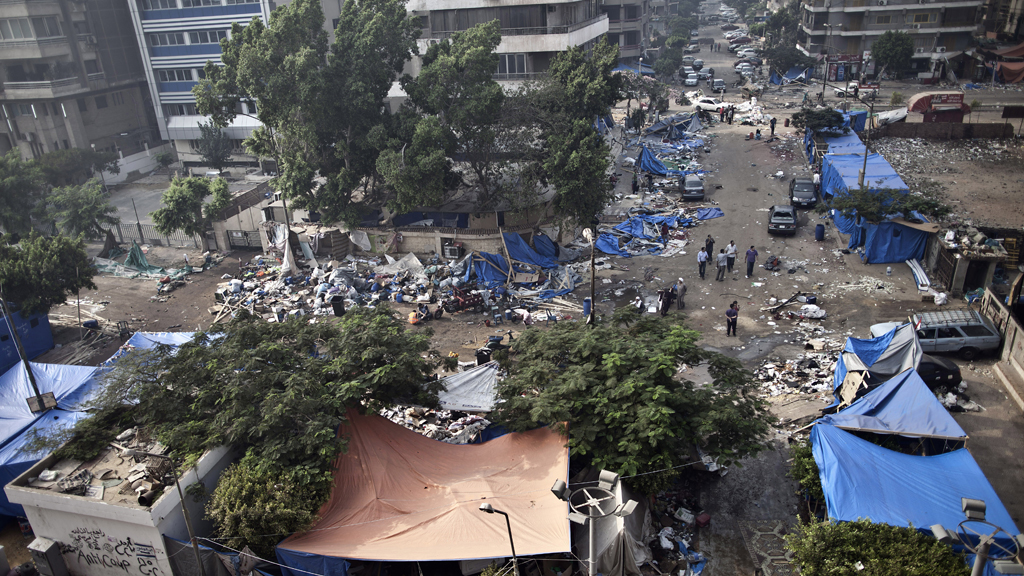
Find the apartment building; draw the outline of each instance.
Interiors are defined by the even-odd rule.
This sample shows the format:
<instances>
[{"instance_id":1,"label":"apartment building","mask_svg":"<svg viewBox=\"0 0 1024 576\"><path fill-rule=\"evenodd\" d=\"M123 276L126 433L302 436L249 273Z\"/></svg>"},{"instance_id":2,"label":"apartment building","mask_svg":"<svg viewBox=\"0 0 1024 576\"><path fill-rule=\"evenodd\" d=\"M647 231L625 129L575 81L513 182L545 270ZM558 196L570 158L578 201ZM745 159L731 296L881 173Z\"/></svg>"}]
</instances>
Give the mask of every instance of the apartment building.
<instances>
[{"instance_id":1,"label":"apartment building","mask_svg":"<svg viewBox=\"0 0 1024 576\"><path fill-rule=\"evenodd\" d=\"M123 157L147 152L161 141L146 84L146 80L127 5L121 0L4 0L0 5L0 115L0 154L18 148L23 159L32 159L57 149L90 148L120 153Z\"/></svg>"},{"instance_id":2,"label":"apartment building","mask_svg":"<svg viewBox=\"0 0 1024 576\"><path fill-rule=\"evenodd\" d=\"M1017 38L1021 36L1024 23L1024 0L987 0L985 7L984 30L989 33Z\"/></svg>"},{"instance_id":3,"label":"apartment building","mask_svg":"<svg viewBox=\"0 0 1024 576\"><path fill-rule=\"evenodd\" d=\"M620 60L624 62L634 62L643 56L643 50L650 45L647 41L652 35L652 18L657 10L656 22L660 24L662 30L668 15L669 6L667 0L605 0L601 6L601 10L608 15L609 21L608 37L610 42L619 45L620 51Z\"/></svg>"},{"instance_id":4,"label":"apartment building","mask_svg":"<svg viewBox=\"0 0 1024 576\"><path fill-rule=\"evenodd\" d=\"M831 66L829 77L834 80L838 76L849 77L877 73L870 64L871 44L885 32L891 30L905 32L913 36L915 51L911 64L911 72L926 82L940 74L942 63L949 54L969 47L972 36L978 31L983 0L802 0L802 15L797 48L814 57L827 52L830 62L843 62L837 66Z\"/></svg>"}]
</instances>

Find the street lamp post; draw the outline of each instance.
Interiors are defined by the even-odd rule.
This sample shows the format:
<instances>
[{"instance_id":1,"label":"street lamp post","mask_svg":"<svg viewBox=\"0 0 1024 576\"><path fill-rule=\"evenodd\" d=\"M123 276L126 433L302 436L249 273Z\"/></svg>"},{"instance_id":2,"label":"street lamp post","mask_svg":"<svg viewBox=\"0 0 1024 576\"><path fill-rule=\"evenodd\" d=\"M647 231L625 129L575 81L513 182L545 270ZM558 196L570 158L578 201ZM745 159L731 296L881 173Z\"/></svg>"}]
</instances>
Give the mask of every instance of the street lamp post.
<instances>
[{"instance_id":1,"label":"street lamp post","mask_svg":"<svg viewBox=\"0 0 1024 576\"><path fill-rule=\"evenodd\" d=\"M200 576L205 576L205 572L202 561L196 537L192 525L189 513L186 506L184 496L180 484L179 478L174 468L174 463L172 458L166 455L144 452L129 448L123 451L123 456L127 457L138 456L144 456L165 459L171 463L170 470L174 478L176 488L179 496L180 504L192 548L197 562L198 572Z\"/></svg>"},{"instance_id":2,"label":"street lamp post","mask_svg":"<svg viewBox=\"0 0 1024 576\"><path fill-rule=\"evenodd\" d=\"M986 505L984 501L970 498L961 498L962 508L966 518L960 522L955 530L951 531L939 524L932 525L930 529L934 537L941 542L946 544L959 543L976 555L971 576L982 576L992 545L1002 551L999 559L993 559L993 566L998 573L1020 575L1024 574L1024 565L1009 559L1017 556L1024 547L1024 533L1013 537L1002 528L985 520ZM995 538L1001 533L1013 543L1012 550L1000 544ZM971 524L982 524L988 532L980 532L971 526ZM971 535L977 537L978 543L974 545Z\"/></svg>"},{"instance_id":3,"label":"street lamp post","mask_svg":"<svg viewBox=\"0 0 1024 576\"><path fill-rule=\"evenodd\" d=\"M590 486L571 491L563 480L556 480L550 491L557 497L569 503L570 511L567 519L578 524L587 524L589 531L588 576L597 576L595 552L595 524L597 520L610 516L625 517L631 515L639 503L632 500L619 504L614 490L619 481L619 475L603 469L599 474L598 487Z\"/></svg>"},{"instance_id":4,"label":"street lamp post","mask_svg":"<svg viewBox=\"0 0 1024 576\"><path fill-rule=\"evenodd\" d=\"M866 124L865 132L866 138L865 142L864 161L859 175L858 182L859 187L863 188L865 184L867 158L869 153L870 133L870 126ZM862 103L869 107L868 120L869 122L873 114L873 102L869 103L860 98L856 98Z\"/></svg>"},{"instance_id":5,"label":"street lamp post","mask_svg":"<svg viewBox=\"0 0 1024 576\"><path fill-rule=\"evenodd\" d=\"M488 514L496 514L504 515L509 536L512 554L514 574L515 576L519 576L518 565L517 559L509 516L506 512L496 509L489 503L482 503L478 509Z\"/></svg>"}]
</instances>

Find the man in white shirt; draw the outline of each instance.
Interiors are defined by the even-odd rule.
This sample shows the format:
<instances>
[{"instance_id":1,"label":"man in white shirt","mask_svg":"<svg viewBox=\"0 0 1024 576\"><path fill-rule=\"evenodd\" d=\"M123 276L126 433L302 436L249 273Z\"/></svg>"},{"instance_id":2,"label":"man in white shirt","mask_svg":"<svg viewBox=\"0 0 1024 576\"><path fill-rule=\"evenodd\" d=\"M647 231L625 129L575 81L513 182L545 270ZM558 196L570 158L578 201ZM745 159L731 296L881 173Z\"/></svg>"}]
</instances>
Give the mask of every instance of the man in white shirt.
<instances>
[{"instance_id":1,"label":"man in white shirt","mask_svg":"<svg viewBox=\"0 0 1024 576\"><path fill-rule=\"evenodd\" d=\"M705 248L703 246L698 253L697 257L699 269L699 275L702 280L705 279L705 272L708 258L708 254Z\"/></svg>"},{"instance_id":2,"label":"man in white shirt","mask_svg":"<svg viewBox=\"0 0 1024 576\"><path fill-rule=\"evenodd\" d=\"M727 266L727 271L731 273L732 272L738 249L734 241L730 241L726 248Z\"/></svg>"},{"instance_id":3,"label":"man in white shirt","mask_svg":"<svg viewBox=\"0 0 1024 576\"><path fill-rule=\"evenodd\" d=\"M720 251L716 258L717 269L716 278L717 281L724 281L725 273L726 273L727 259L724 248L719 250Z\"/></svg>"}]
</instances>

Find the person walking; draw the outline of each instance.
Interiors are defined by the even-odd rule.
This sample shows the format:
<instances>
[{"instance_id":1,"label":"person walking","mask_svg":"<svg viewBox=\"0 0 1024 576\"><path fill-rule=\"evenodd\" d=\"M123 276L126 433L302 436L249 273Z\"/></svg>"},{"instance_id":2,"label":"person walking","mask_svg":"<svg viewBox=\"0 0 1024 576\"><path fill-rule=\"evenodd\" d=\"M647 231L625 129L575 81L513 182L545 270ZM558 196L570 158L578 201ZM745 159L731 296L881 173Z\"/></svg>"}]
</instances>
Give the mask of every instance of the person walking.
<instances>
[{"instance_id":1,"label":"person walking","mask_svg":"<svg viewBox=\"0 0 1024 576\"><path fill-rule=\"evenodd\" d=\"M632 182L632 190L633 194L637 194L639 191L639 182L638 177L636 172L633 173Z\"/></svg>"},{"instance_id":2,"label":"person walking","mask_svg":"<svg viewBox=\"0 0 1024 576\"><path fill-rule=\"evenodd\" d=\"M705 241L705 248L709 255L710 256L714 255L714 247L715 241L709 233Z\"/></svg>"},{"instance_id":3,"label":"person walking","mask_svg":"<svg viewBox=\"0 0 1024 576\"><path fill-rule=\"evenodd\" d=\"M705 279L705 274L706 266L708 258L708 253L704 247L702 247L697 256L699 271L699 275L702 280Z\"/></svg>"},{"instance_id":4,"label":"person walking","mask_svg":"<svg viewBox=\"0 0 1024 576\"><path fill-rule=\"evenodd\" d=\"M668 237L669 233L669 228L667 224L663 222L660 229L660 232L662 243L667 246Z\"/></svg>"},{"instance_id":5,"label":"person walking","mask_svg":"<svg viewBox=\"0 0 1024 576\"><path fill-rule=\"evenodd\" d=\"M734 241L730 241L726 248L727 264L727 270L730 274L733 270L734 265L738 249Z\"/></svg>"},{"instance_id":6,"label":"person walking","mask_svg":"<svg viewBox=\"0 0 1024 576\"><path fill-rule=\"evenodd\" d=\"M716 280L719 281L724 281L725 273L726 273L727 259L724 248L722 248L716 258L717 269Z\"/></svg>"},{"instance_id":7,"label":"person walking","mask_svg":"<svg viewBox=\"0 0 1024 576\"><path fill-rule=\"evenodd\" d=\"M719 108L720 123L725 123L726 108L725 106L721 106L723 107Z\"/></svg>"},{"instance_id":8,"label":"person walking","mask_svg":"<svg viewBox=\"0 0 1024 576\"><path fill-rule=\"evenodd\" d=\"M725 313L727 324L727 336L731 335L736 337L736 332L738 313L738 303L734 300Z\"/></svg>"},{"instance_id":9,"label":"person walking","mask_svg":"<svg viewBox=\"0 0 1024 576\"><path fill-rule=\"evenodd\" d=\"M758 254L753 244L746 253L746 263L747 269L746 278L750 278L753 274L753 270Z\"/></svg>"},{"instance_id":10,"label":"person walking","mask_svg":"<svg viewBox=\"0 0 1024 576\"><path fill-rule=\"evenodd\" d=\"M662 317L666 317L671 307L672 302L675 297L670 289L667 289L660 291L660 312Z\"/></svg>"},{"instance_id":11,"label":"person walking","mask_svg":"<svg viewBox=\"0 0 1024 576\"><path fill-rule=\"evenodd\" d=\"M681 276L673 286L673 290L676 296L677 309L682 311L685 307L684 297L687 291L687 288L684 280Z\"/></svg>"},{"instance_id":12,"label":"person walking","mask_svg":"<svg viewBox=\"0 0 1024 576\"><path fill-rule=\"evenodd\" d=\"M776 118L772 117L770 121L770 137L774 137L775 130L777 121Z\"/></svg>"}]
</instances>

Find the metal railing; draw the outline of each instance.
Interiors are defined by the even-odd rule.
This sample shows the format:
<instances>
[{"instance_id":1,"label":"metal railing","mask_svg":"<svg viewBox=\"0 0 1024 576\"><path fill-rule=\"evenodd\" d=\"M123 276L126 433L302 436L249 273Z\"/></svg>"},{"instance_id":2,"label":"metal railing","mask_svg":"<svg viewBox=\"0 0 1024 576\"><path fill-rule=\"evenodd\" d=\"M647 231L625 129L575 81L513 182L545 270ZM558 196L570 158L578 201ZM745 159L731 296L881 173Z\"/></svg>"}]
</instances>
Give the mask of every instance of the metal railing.
<instances>
[{"instance_id":1,"label":"metal railing","mask_svg":"<svg viewBox=\"0 0 1024 576\"><path fill-rule=\"evenodd\" d=\"M55 92L62 88L75 87L79 87L79 79L74 77L64 79L40 81L14 82L3 82L4 90L50 90Z\"/></svg>"},{"instance_id":2,"label":"metal railing","mask_svg":"<svg viewBox=\"0 0 1024 576\"><path fill-rule=\"evenodd\" d=\"M584 21L568 25L528 27L520 28L502 28L501 31L502 36L541 35L566 34L579 30L608 18L607 13ZM430 38L435 39L441 39L448 38L452 35L461 31L434 31L430 33Z\"/></svg>"},{"instance_id":3,"label":"metal railing","mask_svg":"<svg viewBox=\"0 0 1024 576\"><path fill-rule=\"evenodd\" d=\"M98 72L96 73L92 73L87 75L87 79L90 81L97 81L105 79L105 74L102 72Z\"/></svg>"},{"instance_id":4,"label":"metal railing","mask_svg":"<svg viewBox=\"0 0 1024 576\"><path fill-rule=\"evenodd\" d=\"M66 43L68 38L61 36L57 37L39 39L9 40L0 40L0 48L21 47L27 47L45 45L52 45Z\"/></svg>"}]
</instances>

